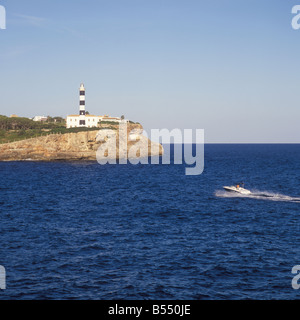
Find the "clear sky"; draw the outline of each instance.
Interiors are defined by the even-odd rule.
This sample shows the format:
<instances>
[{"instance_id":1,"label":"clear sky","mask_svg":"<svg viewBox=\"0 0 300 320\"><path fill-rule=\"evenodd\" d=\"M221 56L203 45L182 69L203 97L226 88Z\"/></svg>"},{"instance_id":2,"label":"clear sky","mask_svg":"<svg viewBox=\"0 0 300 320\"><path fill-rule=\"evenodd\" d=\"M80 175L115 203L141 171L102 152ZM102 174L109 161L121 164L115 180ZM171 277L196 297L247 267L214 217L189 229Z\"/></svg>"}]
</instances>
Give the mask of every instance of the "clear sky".
<instances>
[{"instance_id":1,"label":"clear sky","mask_svg":"<svg viewBox=\"0 0 300 320\"><path fill-rule=\"evenodd\" d=\"M300 30L295 30L291 27L292 7L300 2L295 0L136 0L25 0L0 0L0 4L6 8L7 18L7 30L0 30L0 114L32 117L36 115L64 116L79 112L79 86L82 81L86 88L86 108L91 114L121 116L143 124L147 132L152 128L205 129L205 142L300 142Z\"/></svg>"}]
</instances>

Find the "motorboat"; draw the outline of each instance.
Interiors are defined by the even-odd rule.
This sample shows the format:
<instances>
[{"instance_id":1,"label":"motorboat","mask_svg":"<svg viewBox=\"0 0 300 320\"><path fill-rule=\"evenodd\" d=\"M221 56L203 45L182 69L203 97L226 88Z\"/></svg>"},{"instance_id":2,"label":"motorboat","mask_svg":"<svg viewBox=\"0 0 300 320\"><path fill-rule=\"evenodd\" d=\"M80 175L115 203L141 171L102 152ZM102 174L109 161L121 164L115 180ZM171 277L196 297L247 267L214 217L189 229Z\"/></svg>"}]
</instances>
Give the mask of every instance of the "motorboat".
<instances>
[{"instance_id":1,"label":"motorboat","mask_svg":"<svg viewBox=\"0 0 300 320\"><path fill-rule=\"evenodd\" d=\"M248 195L246 194L251 194L251 191L244 188L244 184L242 184L242 186L239 184L237 184L233 186L225 186L223 187L226 191L231 192L236 192L238 193Z\"/></svg>"}]
</instances>

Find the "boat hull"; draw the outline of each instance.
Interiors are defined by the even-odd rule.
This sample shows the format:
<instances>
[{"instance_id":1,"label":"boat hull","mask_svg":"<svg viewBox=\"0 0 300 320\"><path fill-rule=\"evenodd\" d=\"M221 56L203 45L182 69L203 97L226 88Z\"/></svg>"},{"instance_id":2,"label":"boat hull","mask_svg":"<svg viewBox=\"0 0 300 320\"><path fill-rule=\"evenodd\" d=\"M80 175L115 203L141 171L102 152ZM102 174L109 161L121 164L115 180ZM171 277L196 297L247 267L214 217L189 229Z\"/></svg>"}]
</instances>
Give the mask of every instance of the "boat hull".
<instances>
[{"instance_id":1,"label":"boat hull","mask_svg":"<svg viewBox=\"0 0 300 320\"><path fill-rule=\"evenodd\" d=\"M239 188L232 186L224 186L226 187L222 187L228 192L233 192L243 194L251 194L251 191L248 190L241 187Z\"/></svg>"}]
</instances>

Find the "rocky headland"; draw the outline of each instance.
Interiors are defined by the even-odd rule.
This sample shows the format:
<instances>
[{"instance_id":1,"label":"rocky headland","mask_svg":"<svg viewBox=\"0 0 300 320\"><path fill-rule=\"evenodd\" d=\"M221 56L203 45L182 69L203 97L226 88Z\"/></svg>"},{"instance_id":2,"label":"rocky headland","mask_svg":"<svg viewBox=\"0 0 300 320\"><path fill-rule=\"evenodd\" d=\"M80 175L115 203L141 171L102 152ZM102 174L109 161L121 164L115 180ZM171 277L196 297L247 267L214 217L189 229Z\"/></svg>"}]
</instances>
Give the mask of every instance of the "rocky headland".
<instances>
[{"instance_id":1,"label":"rocky headland","mask_svg":"<svg viewBox=\"0 0 300 320\"><path fill-rule=\"evenodd\" d=\"M142 134L143 130L142 126L137 124L131 124L126 127L126 131L122 131L116 128L113 131L106 128L101 128L98 130L78 132L76 133L54 134L4 144L0 144L0 161L54 161L63 160L67 161L84 160L99 160L99 157L104 159L113 157L110 151L115 149L116 159L120 159L129 156L130 150L134 152L137 157L158 156L163 154L163 149L161 145L150 141L147 137ZM106 151L97 155L97 152L100 148ZM110 139L113 134L114 138Z\"/></svg>"}]
</instances>

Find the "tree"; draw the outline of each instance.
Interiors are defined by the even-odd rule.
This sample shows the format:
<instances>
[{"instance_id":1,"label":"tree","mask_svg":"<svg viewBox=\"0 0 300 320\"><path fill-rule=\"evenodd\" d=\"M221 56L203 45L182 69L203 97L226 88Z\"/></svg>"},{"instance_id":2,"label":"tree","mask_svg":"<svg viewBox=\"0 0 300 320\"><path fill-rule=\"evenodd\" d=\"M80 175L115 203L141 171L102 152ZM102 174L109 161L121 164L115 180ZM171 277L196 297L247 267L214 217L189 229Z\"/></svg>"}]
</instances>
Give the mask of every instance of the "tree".
<instances>
[{"instance_id":1,"label":"tree","mask_svg":"<svg viewBox=\"0 0 300 320\"><path fill-rule=\"evenodd\" d=\"M53 123L54 121L54 119L50 116L48 114L47 119L46 121L50 123Z\"/></svg>"},{"instance_id":2,"label":"tree","mask_svg":"<svg viewBox=\"0 0 300 320\"><path fill-rule=\"evenodd\" d=\"M54 120L54 122L59 123L65 123L65 119L61 117L57 116L53 118Z\"/></svg>"}]
</instances>

